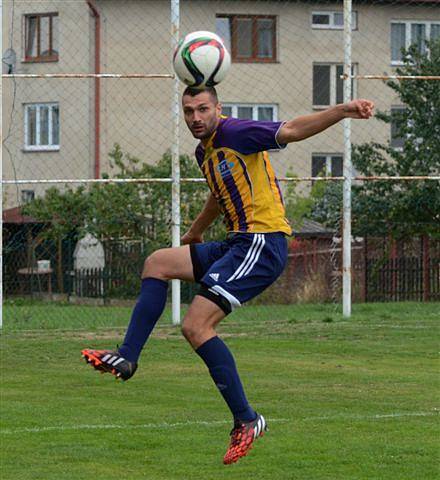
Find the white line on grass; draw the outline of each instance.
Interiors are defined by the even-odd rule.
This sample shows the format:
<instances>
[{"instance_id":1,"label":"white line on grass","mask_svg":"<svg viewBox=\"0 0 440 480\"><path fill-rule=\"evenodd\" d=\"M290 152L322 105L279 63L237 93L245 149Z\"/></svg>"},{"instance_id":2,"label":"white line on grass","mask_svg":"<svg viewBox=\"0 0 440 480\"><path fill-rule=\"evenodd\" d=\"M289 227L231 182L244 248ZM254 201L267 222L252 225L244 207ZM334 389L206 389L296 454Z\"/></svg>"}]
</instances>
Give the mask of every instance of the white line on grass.
<instances>
[{"instance_id":1,"label":"white line on grass","mask_svg":"<svg viewBox=\"0 0 440 480\"><path fill-rule=\"evenodd\" d=\"M191 421L171 423L165 422L134 425L130 424L126 425L110 424L88 424L65 426L25 427L14 429L3 429L0 433L5 435L27 433L59 432L85 430L104 430L108 429L123 430L146 429L165 429L196 425L211 426L227 424L232 422L229 420L220 420L216 421ZM328 416L308 417L299 417L295 419L275 418L271 418L267 419L268 423L278 422L282 423L308 421L320 421L344 419L355 420L370 420L392 418L433 416L438 414L438 410L427 412L408 412L384 414L367 415L351 414L340 414Z\"/></svg>"},{"instance_id":2,"label":"white line on grass","mask_svg":"<svg viewBox=\"0 0 440 480\"><path fill-rule=\"evenodd\" d=\"M65 333L78 333L80 334L89 333L95 336L97 331L107 333L126 329L126 325L116 325L114 326L97 326L91 331L89 327L79 328L50 328L42 330L41 328L29 329L11 329L6 332L8 334L41 334L43 335ZM337 320L334 322L325 323L325 325L342 326L354 326L357 328L371 328L384 327L396 329L429 329L437 326L430 323L424 324L420 323L416 324L402 324L382 323L356 323ZM292 324L298 327L303 326L310 327L322 326L324 322L316 320L310 323L303 323L300 322ZM154 330L178 330L170 325L157 325ZM223 326L229 327L242 326L243 324L239 322L229 322ZM275 323L279 325L291 325L289 321L282 320ZM253 325L264 326L268 321L260 321L256 323L253 321Z\"/></svg>"}]
</instances>

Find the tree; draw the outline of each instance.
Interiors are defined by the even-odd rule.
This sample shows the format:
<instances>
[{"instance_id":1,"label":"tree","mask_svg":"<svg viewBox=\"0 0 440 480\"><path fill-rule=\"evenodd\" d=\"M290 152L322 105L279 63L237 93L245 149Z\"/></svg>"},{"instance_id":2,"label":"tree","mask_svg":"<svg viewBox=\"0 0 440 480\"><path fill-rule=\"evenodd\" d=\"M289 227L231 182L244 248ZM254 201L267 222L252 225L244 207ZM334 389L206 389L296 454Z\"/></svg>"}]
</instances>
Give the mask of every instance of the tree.
<instances>
[{"instance_id":1,"label":"tree","mask_svg":"<svg viewBox=\"0 0 440 480\"><path fill-rule=\"evenodd\" d=\"M82 186L76 189L66 188L63 192L56 187L48 189L43 197L38 197L23 208L23 212L46 224L40 238L59 240L74 232L81 236L88 232L101 240L138 240L143 242L149 252L171 244L171 183L129 183L92 184L89 188ZM113 177L118 179L155 178L171 178L171 155L167 151L155 165L149 165L128 153L124 153L119 145L115 144L113 150L109 153L110 161L110 172L103 174L103 178ZM209 193L205 184L189 183L181 185L181 224L182 234L200 211ZM193 158L187 155L180 155L181 177L200 177L200 171ZM218 237L222 235L224 230L218 220L209 231L208 238Z\"/></svg>"},{"instance_id":2,"label":"tree","mask_svg":"<svg viewBox=\"0 0 440 480\"><path fill-rule=\"evenodd\" d=\"M89 231L99 238L119 238L146 239L149 251L171 245L171 182L158 183L140 183L94 184L90 190ZM119 145L116 143L109 155L111 162L112 178L170 178L172 174L172 164L171 155L168 150L155 165L148 165L128 153L124 153ZM181 209L181 225L182 235L200 211L209 193L205 184L191 183L183 183L181 187L180 203ZM195 178L200 176L200 170L192 157L187 155L180 155L180 167L181 177ZM222 235L218 221L210 230L209 237Z\"/></svg>"},{"instance_id":3,"label":"tree","mask_svg":"<svg viewBox=\"0 0 440 480\"><path fill-rule=\"evenodd\" d=\"M31 216L48 226L39 232L35 242L37 245L40 241L51 240L57 245L57 273L58 287L60 292L64 292L63 277L63 252L62 241L74 232L76 226L82 226L84 223L85 213L88 207L87 202L87 196L85 192L85 188L82 186L75 190L69 188L64 192L60 192L56 187L52 187L47 190L44 197L39 197L23 207L23 214Z\"/></svg>"},{"instance_id":4,"label":"tree","mask_svg":"<svg viewBox=\"0 0 440 480\"><path fill-rule=\"evenodd\" d=\"M398 95L406 109L391 113L380 111L375 116L386 124L393 123L396 127L396 134L404 140L401 151L392 147L390 144L370 143L353 146L352 163L361 174L368 176L431 176L440 174L440 87L438 81L404 80L402 81L388 81L387 85ZM395 238L407 238L417 235L439 235L440 209L439 181L425 180L423 181L367 181L359 185L354 185L352 190L353 220L353 232L357 235L389 235ZM440 75L440 39L428 43L426 51L422 52L414 45L404 52L405 64L396 70L396 75ZM317 198L311 210L311 218L334 228L342 216L342 185L332 183L327 184L321 197Z\"/></svg>"},{"instance_id":5,"label":"tree","mask_svg":"<svg viewBox=\"0 0 440 480\"><path fill-rule=\"evenodd\" d=\"M325 208L325 218L323 220L319 215L319 204L324 198L326 202L332 199L328 195L325 197L326 189L325 182L318 181L313 184L309 194L303 195L297 191L299 186L299 182L292 181L294 182L288 182L284 197L286 210L286 215L294 231L300 230L306 218L312 218L317 221L325 223L331 223L329 218L326 217L330 213L330 209ZM297 176L288 172L286 176L294 178Z\"/></svg>"}]
</instances>

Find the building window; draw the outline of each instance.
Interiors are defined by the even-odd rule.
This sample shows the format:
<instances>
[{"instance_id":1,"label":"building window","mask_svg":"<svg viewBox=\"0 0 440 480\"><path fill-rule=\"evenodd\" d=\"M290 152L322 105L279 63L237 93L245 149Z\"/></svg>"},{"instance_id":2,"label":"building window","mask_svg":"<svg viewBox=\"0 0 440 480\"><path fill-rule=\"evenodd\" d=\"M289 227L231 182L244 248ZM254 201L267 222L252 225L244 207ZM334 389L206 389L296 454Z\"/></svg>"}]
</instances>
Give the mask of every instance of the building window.
<instances>
[{"instance_id":1,"label":"building window","mask_svg":"<svg viewBox=\"0 0 440 480\"><path fill-rule=\"evenodd\" d=\"M343 158L342 154L320 154L313 154L312 157L311 173L312 177L326 176L337 177L343 177Z\"/></svg>"},{"instance_id":2,"label":"building window","mask_svg":"<svg viewBox=\"0 0 440 480\"><path fill-rule=\"evenodd\" d=\"M35 194L34 190L22 190L21 193L21 198L22 204L30 203L30 202L34 200L35 196Z\"/></svg>"},{"instance_id":3,"label":"building window","mask_svg":"<svg viewBox=\"0 0 440 480\"><path fill-rule=\"evenodd\" d=\"M405 136L401 134L402 124L405 121L402 115L406 110L406 108L402 106L398 106L394 107L391 107L391 112L390 135L390 143L391 147L398 150L402 150L404 146L405 142Z\"/></svg>"},{"instance_id":4,"label":"building window","mask_svg":"<svg viewBox=\"0 0 440 480\"><path fill-rule=\"evenodd\" d=\"M224 41L231 54L233 62L276 62L276 16L248 15L218 15L216 19L216 32Z\"/></svg>"},{"instance_id":5,"label":"building window","mask_svg":"<svg viewBox=\"0 0 440 480\"><path fill-rule=\"evenodd\" d=\"M342 11L314 11L311 15L311 25L313 29L331 29L342 30L344 27L344 16ZM352 15L352 30L357 30L357 12L353 10Z\"/></svg>"},{"instance_id":6,"label":"building window","mask_svg":"<svg viewBox=\"0 0 440 480\"><path fill-rule=\"evenodd\" d=\"M278 109L277 105L271 104L270 105L264 104L244 104L224 103L222 106L222 112L224 115L236 118L248 120L249 119L254 120L273 121L277 121L278 113Z\"/></svg>"},{"instance_id":7,"label":"building window","mask_svg":"<svg viewBox=\"0 0 440 480\"><path fill-rule=\"evenodd\" d=\"M343 74L343 64L313 64L313 108L324 108L336 104L343 103L343 80L341 77ZM352 98L356 97L355 90L355 83L352 79ZM355 75L356 69L356 65L352 65L352 75Z\"/></svg>"},{"instance_id":8,"label":"building window","mask_svg":"<svg viewBox=\"0 0 440 480\"><path fill-rule=\"evenodd\" d=\"M59 107L58 103L40 103L38 104L25 104L25 122L24 126L25 134L25 144L24 149L30 151L59 150L60 127L59 122Z\"/></svg>"},{"instance_id":9,"label":"building window","mask_svg":"<svg viewBox=\"0 0 440 480\"><path fill-rule=\"evenodd\" d=\"M391 24L391 63L397 65L402 64L404 60L402 50L406 50L412 45L416 45L420 53L426 53L427 49L426 43L427 39L432 41L440 37L440 22L418 21L393 21Z\"/></svg>"},{"instance_id":10,"label":"building window","mask_svg":"<svg viewBox=\"0 0 440 480\"><path fill-rule=\"evenodd\" d=\"M58 13L46 13L42 14L29 14L24 16L25 26L25 61L36 62L58 61L59 38L58 31Z\"/></svg>"}]
</instances>

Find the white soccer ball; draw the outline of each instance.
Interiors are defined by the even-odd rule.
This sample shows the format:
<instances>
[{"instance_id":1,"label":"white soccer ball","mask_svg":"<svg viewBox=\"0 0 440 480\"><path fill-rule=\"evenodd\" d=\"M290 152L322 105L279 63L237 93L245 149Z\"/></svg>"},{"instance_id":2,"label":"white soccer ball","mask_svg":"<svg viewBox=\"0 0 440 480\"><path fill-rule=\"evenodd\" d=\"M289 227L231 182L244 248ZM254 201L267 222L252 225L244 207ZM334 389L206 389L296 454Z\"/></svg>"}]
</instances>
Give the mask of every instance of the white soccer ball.
<instances>
[{"instance_id":1,"label":"white soccer ball","mask_svg":"<svg viewBox=\"0 0 440 480\"><path fill-rule=\"evenodd\" d=\"M201 89L205 87L213 87L224 79L229 69L231 61L229 53L220 37L212 32L204 31L196 31L185 36L179 43L174 53L173 62L175 73L182 82L191 87Z\"/></svg>"}]
</instances>

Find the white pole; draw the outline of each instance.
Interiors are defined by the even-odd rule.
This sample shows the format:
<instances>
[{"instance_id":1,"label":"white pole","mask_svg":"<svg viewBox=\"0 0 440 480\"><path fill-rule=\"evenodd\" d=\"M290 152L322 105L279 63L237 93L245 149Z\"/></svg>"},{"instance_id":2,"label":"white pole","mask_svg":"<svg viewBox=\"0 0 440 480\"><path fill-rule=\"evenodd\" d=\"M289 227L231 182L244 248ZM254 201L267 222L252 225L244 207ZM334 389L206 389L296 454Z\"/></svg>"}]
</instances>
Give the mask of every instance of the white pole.
<instances>
[{"instance_id":1,"label":"white pole","mask_svg":"<svg viewBox=\"0 0 440 480\"><path fill-rule=\"evenodd\" d=\"M342 264L343 272L343 317L351 317L351 198L352 176L351 145L351 119L348 118L344 120L344 150L343 173L344 178L343 187L343 260ZM352 0L344 0L344 72L346 76L344 82L344 102L349 102L351 99L351 77L352 61L351 57L352 43Z\"/></svg>"},{"instance_id":2,"label":"white pole","mask_svg":"<svg viewBox=\"0 0 440 480\"><path fill-rule=\"evenodd\" d=\"M2 213L0 223L0 330L3 326L3 262L3 198L3 183L1 183L0 190L0 201L1 209ZM2 102L0 102L0 136L3 140L2 117ZM3 180L2 150L1 148L0 155L0 171L1 179ZM2 19L3 10L2 12L3 7L2 0L0 0L0 26L4 25ZM3 46L2 39L3 35L0 35L0 52L3 52ZM3 84L1 79L0 87L1 99L2 97L2 90ZM2 32L2 27L0 29Z\"/></svg>"},{"instance_id":3,"label":"white pole","mask_svg":"<svg viewBox=\"0 0 440 480\"><path fill-rule=\"evenodd\" d=\"M174 138L172 148L172 246L176 247L180 246L180 172L179 149L179 116L180 112L179 103L179 80L175 77L174 84L174 92L172 109L173 113L173 122ZM171 0L172 52L176 48L179 38L179 33L180 11L179 0ZM180 314L180 305L181 301L180 290L180 280L172 280L172 321L173 325L177 325L181 323Z\"/></svg>"}]
</instances>

